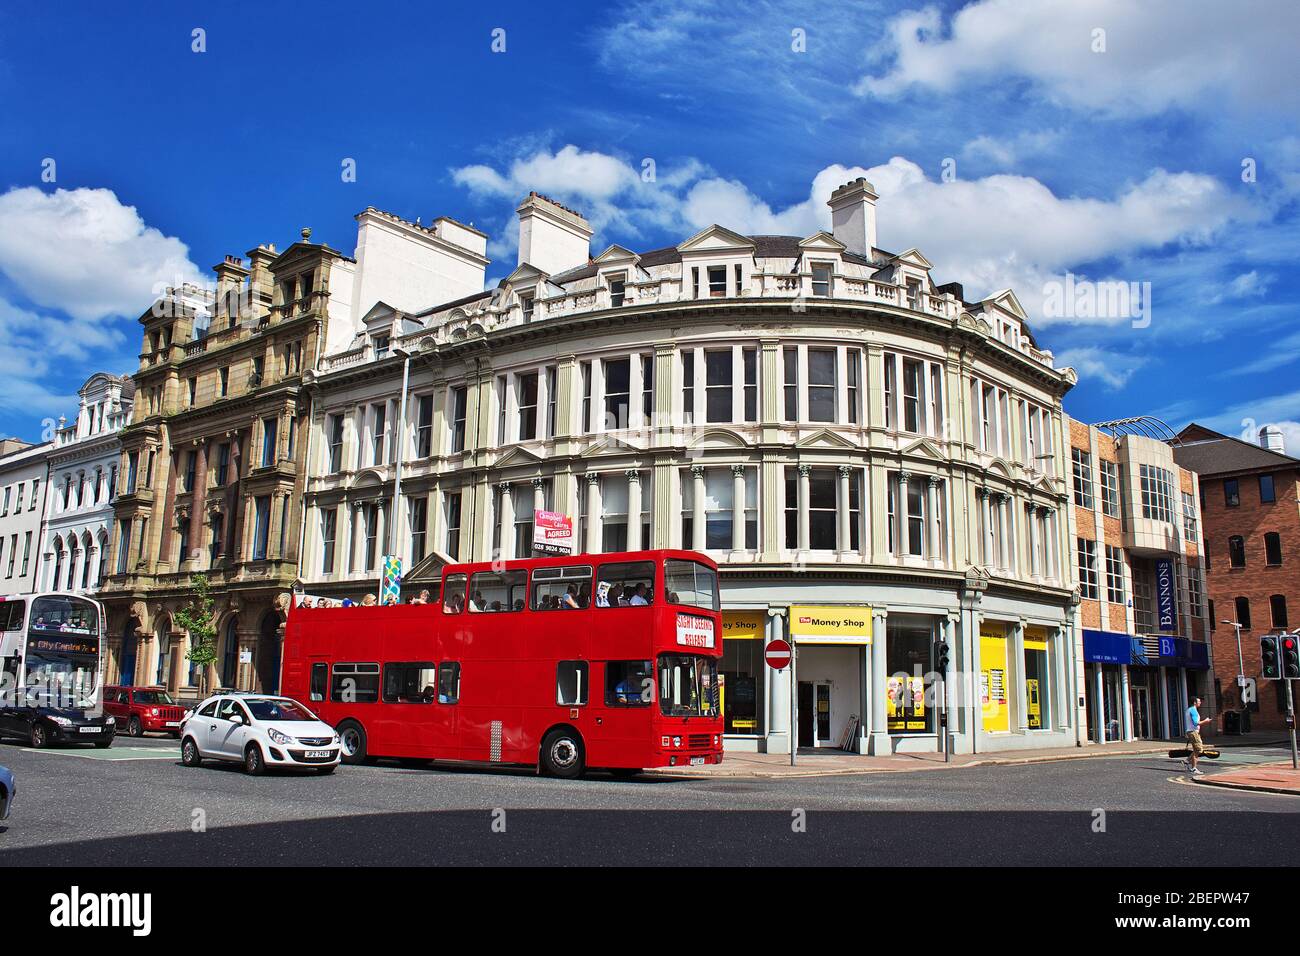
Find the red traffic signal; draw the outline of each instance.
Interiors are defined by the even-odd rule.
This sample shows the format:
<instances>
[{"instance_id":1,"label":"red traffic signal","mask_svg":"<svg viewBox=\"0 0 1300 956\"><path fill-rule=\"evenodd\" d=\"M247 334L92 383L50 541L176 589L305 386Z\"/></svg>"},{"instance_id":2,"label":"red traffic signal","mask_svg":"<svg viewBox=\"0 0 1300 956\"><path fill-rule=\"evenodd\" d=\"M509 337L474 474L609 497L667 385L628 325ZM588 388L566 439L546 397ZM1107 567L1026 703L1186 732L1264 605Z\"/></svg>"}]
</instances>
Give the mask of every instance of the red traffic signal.
<instances>
[{"instance_id":1,"label":"red traffic signal","mask_svg":"<svg viewBox=\"0 0 1300 956\"><path fill-rule=\"evenodd\" d=\"M1281 651L1281 662L1282 678L1290 680L1295 679L1300 679L1300 641L1293 635L1285 635L1280 639Z\"/></svg>"}]
</instances>

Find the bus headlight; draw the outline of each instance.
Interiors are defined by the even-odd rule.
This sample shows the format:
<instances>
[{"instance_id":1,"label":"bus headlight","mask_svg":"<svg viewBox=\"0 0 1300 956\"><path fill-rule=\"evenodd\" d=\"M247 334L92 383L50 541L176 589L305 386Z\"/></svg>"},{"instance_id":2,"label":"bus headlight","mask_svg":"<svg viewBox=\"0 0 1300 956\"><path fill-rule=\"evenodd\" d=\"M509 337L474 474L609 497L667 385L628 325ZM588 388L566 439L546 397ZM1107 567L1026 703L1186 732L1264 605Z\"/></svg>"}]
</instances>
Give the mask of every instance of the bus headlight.
<instances>
[{"instance_id":1,"label":"bus headlight","mask_svg":"<svg viewBox=\"0 0 1300 956\"><path fill-rule=\"evenodd\" d=\"M720 744L720 739L719 735L713 735L713 743L714 747L718 747Z\"/></svg>"},{"instance_id":2,"label":"bus headlight","mask_svg":"<svg viewBox=\"0 0 1300 956\"><path fill-rule=\"evenodd\" d=\"M680 747L682 742L680 736L673 736L673 747Z\"/></svg>"}]
</instances>

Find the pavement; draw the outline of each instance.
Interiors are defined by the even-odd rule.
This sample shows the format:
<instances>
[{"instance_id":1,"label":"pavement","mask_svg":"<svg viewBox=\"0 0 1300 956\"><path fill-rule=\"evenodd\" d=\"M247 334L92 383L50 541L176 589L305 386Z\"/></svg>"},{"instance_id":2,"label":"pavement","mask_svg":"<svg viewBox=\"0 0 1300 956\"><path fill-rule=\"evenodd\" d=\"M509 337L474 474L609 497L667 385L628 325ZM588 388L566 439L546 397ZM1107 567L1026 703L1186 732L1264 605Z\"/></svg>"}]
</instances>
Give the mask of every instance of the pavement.
<instances>
[{"instance_id":1,"label":"pavement","mask_svg":"<svg viewBox=\"0 0 1300 956\"><path fill-rule=\"evenodd\" d=\"M1217 773L1207 773L1193 778L1197 784L1233 789L1295 795L1300 795L1300 769L1293 769L1290 761L1244 767Z\"/></svg>"}]
</instances>

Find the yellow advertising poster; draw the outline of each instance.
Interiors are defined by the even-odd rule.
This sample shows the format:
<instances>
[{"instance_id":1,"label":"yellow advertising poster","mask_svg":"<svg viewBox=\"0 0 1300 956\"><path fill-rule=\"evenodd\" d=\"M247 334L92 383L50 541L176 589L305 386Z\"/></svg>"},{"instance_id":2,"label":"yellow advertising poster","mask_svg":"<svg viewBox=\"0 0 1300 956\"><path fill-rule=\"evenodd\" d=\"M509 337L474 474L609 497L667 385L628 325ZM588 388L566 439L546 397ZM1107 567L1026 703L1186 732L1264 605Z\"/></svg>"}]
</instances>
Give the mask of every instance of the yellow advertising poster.
<instances>
[{"instance_id":1,"label":"yellow advertising poster","mask_svg":"<svg viewBox=\"0 0 1300 956\"><path fill-rule=\"evenodd\" d=\"M1027 697L1027 725L1029 729L1042 729L1042 716L1041 703L1039 695L1039 682L1035 679L1027 679L1026 683Z\"/></svg>"},{"instance_id":2,"label":"yellow advertising poster","mask_svg":"<svg viewBox=\"0 0 1300 956\"><path fill-rule=\"evenodd\" d=\"M987 733L1009 731L1009 707L1007 685L1008 648L1005 625L986 623L980 628L980 689L983 729Z\"/></svg>"},{"instance_id":3,"label":"yellow advertising poster","mask_svg":"<svg viewBox=\"0 0 1300 956\"><path fill-rule=\"evenodd\" d=\"M722 634L724 641L732 640L757 639L763 639L766 624L767 614L763 611L733 611L723 610L722 615Z\"/></svg>"},{"instance_id":4,"label":"yellow advertising poster","mask_svg":"<svg viewBox=\"0 0 1300 956\"><path fill-rule=\"evenodd\" d=\"M909 677L901 674L890 676L886 682L886 693L887 729L893 731L922 730L928 729L925 711L925 687L924 678L919 676Z\"/></svg>"},{"instance_id":5,"label":"yellow advertising poster","mask_svg":"<svg viewBox=\"0 0 1300 956\"><path fill-rule=\"evenodd\" d=\"M870 644L872 639L872 609L866 606L827 606L791 605L790 610L790 634L796 640L804 643L827 644Z\"/></svg>"}]
</instances>

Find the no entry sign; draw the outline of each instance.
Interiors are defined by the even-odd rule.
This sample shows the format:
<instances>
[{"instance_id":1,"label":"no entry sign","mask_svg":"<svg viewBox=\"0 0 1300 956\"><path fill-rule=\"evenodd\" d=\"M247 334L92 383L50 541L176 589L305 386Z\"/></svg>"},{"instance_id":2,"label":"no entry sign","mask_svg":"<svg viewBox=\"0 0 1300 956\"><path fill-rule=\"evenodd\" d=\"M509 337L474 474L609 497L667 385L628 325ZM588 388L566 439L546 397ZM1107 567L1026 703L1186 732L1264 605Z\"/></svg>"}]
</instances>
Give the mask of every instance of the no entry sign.
<instances>
[{"instance_id":1,"label":"no entry sign","mask_svg":"<svg viewBox=\"0 0 1300 956\"><path fill-rule=\"evenodd\" d=\"M782 639L777 639L772 641L766 646L764 654L766 664L773 669L782 670L789 665L792 654L791 644Z\"/></svg>"}]
</instances>

